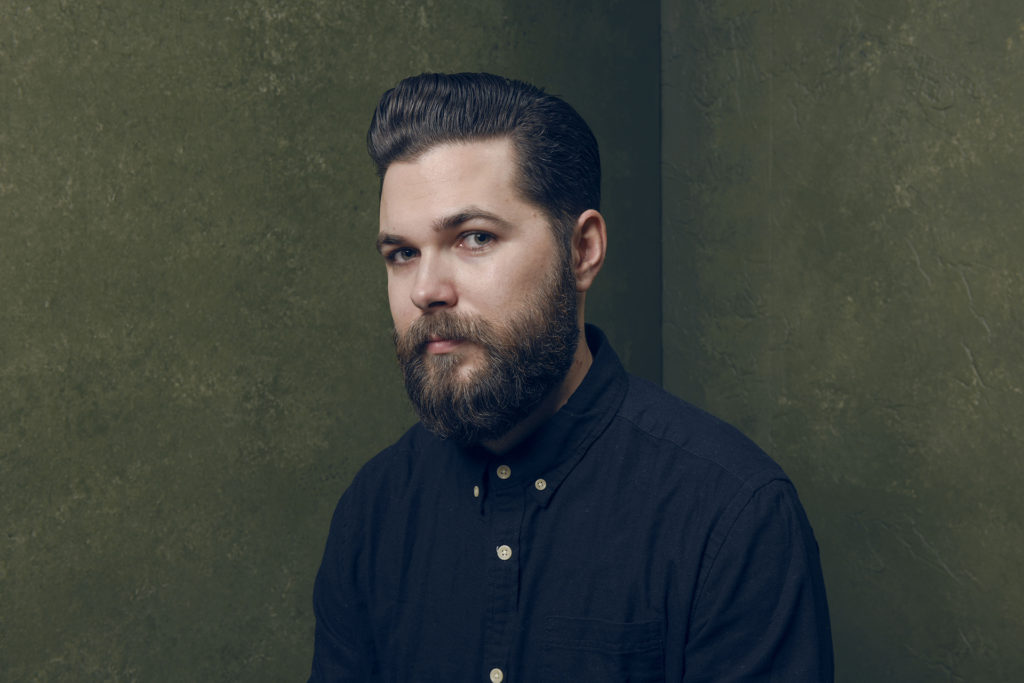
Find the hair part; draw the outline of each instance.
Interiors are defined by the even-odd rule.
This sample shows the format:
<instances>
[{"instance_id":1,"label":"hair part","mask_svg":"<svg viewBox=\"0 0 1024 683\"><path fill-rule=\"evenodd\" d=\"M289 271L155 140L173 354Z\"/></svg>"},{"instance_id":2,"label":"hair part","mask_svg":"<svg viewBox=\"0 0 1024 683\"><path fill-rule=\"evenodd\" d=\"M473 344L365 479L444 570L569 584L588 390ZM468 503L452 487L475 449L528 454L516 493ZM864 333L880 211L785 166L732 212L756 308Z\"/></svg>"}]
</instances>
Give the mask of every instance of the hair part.
<instances>
[{"instance_id":1,"label":"hair part","mask_svg":"<svg viewBox=\"0 0 1024 683\"><path fill-rule=\"evenodd\" d=\"M367 146L381 183L388 168L396 161L411 161L437 145L508 137L512 142L518 165L517 184L523 198L547 212L561 248L568 249L577 217L587 209L600 209L600 161L597 141L583 118L565 101L525 82L485 73L426 74L404 79L382 96L374 113L367 136Z\"/></svg>"}]
</instances>

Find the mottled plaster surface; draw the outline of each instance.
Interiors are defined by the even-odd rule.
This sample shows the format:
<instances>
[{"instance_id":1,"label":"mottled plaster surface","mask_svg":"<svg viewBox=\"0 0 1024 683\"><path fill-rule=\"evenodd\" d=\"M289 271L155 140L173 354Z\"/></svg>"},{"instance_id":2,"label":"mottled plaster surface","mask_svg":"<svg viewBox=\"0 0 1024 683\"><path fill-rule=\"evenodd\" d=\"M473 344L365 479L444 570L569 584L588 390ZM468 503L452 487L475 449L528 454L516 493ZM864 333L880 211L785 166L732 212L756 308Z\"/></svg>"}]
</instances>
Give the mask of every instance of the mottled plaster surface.
<instances>
[{"instance_id":1,"label":"mottled plaster surface","mask_svg":"<svg viewBox=\"0 0 1024 683\"><path fill-rule=\"evenodd\" d=\"M1024 11L1018 2L713 2L665 0L663 8L664 329L666 386L741 426L781 461L799 486L820 542L833 613L839 681L981 681L1000 683L1024 680L1024 583L1023 443L1024 439L1024 163Z\"/></svg>"},{"instance_id":2,"label":"mottled plaster surface","mask_svg":"<svg viewBox=\"0 0 1024 683\"><path fill-rule=\"evenodd\" d=\"M134 2L0 3L0 679L7 681L272 681L304 679L312 647L311 587L333 506L358 466L412 422L391 351L382 266L373 249L377 187L362 141L378 94L404 76L428 70L492 70L537 81L577 104L599 133L610 170L606 205L617 247L592 307L634 369L656 378L660 372L658 272L657 5L528 2L238 1L144 6ZM569 25L584 27L604 47L581 52L566 36ZM631 217L639 224L635 243L623 235Z\"/></svg>"}]
</instances>

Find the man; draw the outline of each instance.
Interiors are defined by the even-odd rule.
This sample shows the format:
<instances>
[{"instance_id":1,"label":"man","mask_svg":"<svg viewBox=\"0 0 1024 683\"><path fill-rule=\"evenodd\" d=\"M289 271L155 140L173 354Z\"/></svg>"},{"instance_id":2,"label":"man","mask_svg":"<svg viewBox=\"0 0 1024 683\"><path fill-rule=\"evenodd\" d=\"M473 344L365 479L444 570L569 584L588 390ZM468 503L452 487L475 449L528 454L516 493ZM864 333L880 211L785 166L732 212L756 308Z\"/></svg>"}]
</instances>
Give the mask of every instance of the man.
<instances>
[{"instance_id":1,"label":"man","mask_svg":"<svg viewBox=\"0 0 1024 683\"><path fill-rule=\"evenodd\" d=\"M433 75L408 78L382 97L371 124L367 142L381 178L379 250L385 262L397 353L420 422L361 469L337 507L315 588L316 638L311 681L590 681L832 681L832 653L826 602L815 541L790 481L766 455L731 427L625 372L602 332L583 323L586 294L605 259L606 224L598 210L600 177L597 145L587 125L568 104L524 83L484 74Z\"/></svg>"}]
</instances>

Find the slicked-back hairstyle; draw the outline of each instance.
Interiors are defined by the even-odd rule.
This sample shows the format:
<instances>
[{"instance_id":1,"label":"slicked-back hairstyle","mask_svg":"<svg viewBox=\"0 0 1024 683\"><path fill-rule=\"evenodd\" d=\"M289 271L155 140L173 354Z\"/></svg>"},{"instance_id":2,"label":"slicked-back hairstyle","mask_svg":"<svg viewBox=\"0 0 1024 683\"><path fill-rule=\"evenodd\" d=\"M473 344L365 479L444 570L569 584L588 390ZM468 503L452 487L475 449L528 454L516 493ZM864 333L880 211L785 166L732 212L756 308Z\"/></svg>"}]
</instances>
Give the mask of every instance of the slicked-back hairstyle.
<instances>
[{"instance_id":1,"label":"slicked-back hairstyle","mask_svg":"<svg viewBox=\"0 0 1024 683\"><path fill-rule=\"evenodd\" d=\"M527 83L485 73L458 73L454 74L424 74L404 79L380 98L367 135L368 150L381 181L390 165L397 161L412 161L436 145L508 137L512 142L519 168L518 185L524 199L543 209L548 215L563 247L567 246L577 217L586 209L600 209L600 160L596 139L582 117L566 102Z\"/></svg>"}]
</instances>

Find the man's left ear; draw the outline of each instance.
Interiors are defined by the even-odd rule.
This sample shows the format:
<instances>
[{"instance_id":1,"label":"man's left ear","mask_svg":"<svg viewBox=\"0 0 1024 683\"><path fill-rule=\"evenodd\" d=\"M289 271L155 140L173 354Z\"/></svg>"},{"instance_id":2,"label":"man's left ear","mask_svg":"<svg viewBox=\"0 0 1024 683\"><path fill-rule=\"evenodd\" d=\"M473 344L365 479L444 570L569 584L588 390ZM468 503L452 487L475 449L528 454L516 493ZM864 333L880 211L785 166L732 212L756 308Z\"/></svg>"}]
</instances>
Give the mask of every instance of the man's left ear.
<instances>
[{"instance_id":1,"label":"man's left ear","mask_svg":"<svg viewBox=\"0 0 1024 683\"><path fill-rule=\"evenodd\" d=\"M589 209L580 215L577 219L572 238L572 260L577 292L586 292L591 286L605 259L607 244L606 224L602 215L596 210Z\"/></svg>"}]
</instances>

